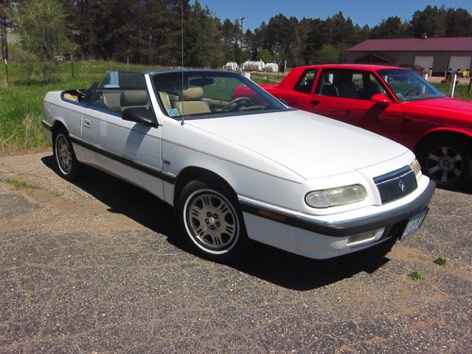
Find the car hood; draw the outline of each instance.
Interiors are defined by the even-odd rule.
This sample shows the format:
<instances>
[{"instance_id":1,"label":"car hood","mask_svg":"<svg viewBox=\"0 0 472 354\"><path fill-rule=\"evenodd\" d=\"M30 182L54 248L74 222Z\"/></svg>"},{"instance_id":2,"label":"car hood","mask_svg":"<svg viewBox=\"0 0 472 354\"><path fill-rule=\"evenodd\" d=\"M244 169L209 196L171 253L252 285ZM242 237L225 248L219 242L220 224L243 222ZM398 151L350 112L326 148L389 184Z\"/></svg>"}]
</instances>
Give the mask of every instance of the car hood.
<instances>
[{"instance_id":1,"label":"car hood","mask_svg":"<svg viewBox=\"0 0 472 354\"><path fill-rule=\"evenodd\" d=\"M408 152L406 147L371 132L331 119L304 111L292 110L283 112L255 114L197 120L193 120L186 123L204 131L213 136L217 136L242 148L250 150L287 168L306 179L322 177L346 173L394 159Z\"/></svg>"},{"instance_id":2,"label":"car hood","mask_svg":"<svg viewBox=\"0 0 472 354\"><path fill-rule=\"evenodd\" d=\"M426 112L429 116L434 115L447 118L445 117L451 116L455 118L462 118L472 122L472 101L463 100L451 98L437 98L433 99L429 99L414 101L406 102L404 105L406 111L412 110L416 110Z\"/></svg>"}]
</instances>

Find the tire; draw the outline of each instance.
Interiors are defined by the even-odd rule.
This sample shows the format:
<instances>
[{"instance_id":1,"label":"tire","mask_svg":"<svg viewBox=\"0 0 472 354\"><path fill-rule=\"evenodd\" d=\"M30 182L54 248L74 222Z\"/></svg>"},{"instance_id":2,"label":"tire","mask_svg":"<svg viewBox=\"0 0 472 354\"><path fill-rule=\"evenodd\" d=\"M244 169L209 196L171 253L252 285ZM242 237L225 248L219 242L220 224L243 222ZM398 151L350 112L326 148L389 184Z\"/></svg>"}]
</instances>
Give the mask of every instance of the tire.
<instances>
[{"instance_id":1,"label":"tire","mask_svg":"<svg viewBox=\"0 0 472 354\"><path fill-rule=\"evenodd\" d=\"M61 129L53 134L53 153L57 168L58 174L65 179L71 181L78 179L80 172L80 164L77 160L71 143L67 132L65 129Z\"/></svg>"},{"instance_id":2,"label":"tire","mask_svg":"<svg viewBox=\"0 0 472 354\"><path fill-rule=\"evenodd\" d=\"M471 144L463 140L459 139L453 140L453 138L449 139L441 138L440 139L428 141L420 150L418 155L420 164L424 173L436 182L439 187L450 189L463 189L470 181L472 173L471 151Z\"/></svg>"},{"instance_id":3,"label":"tire","mask_svg":"<svg viewBox=\"0 0 472 354\"><path fill-rule=\"evenodd\" d=\"M242 258L247 252L249 240L246 234L243 218L237 204L237 200L233 193L227 188L218 187L202 181L194 180L187 184L180 195L177 207L179 225L182 234L188 243L196 253L204 258L217 262L226 263Z\"/></svg>"}]
</instances>

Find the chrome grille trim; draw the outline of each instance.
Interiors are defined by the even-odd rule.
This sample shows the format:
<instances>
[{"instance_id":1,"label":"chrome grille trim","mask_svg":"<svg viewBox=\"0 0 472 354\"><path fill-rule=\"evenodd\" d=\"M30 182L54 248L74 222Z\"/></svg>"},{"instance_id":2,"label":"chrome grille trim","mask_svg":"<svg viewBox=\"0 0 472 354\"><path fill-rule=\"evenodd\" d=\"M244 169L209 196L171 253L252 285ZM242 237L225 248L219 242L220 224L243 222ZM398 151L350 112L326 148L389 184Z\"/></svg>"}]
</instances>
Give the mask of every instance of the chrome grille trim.
<instances>
[{"instance_id":1,"label":"chrome grille trim","mask_svg":"<svg viewBox=\"0 0 472 354\"><path fill-rule=\"evenodd\" d=\"M413 171L409 165L381 176L375 177L373 180L376 185L381 197L382 204L388 203L401 198L413 192L417 188L417 184L416 177Z\"/></svg>"}]
</instances>

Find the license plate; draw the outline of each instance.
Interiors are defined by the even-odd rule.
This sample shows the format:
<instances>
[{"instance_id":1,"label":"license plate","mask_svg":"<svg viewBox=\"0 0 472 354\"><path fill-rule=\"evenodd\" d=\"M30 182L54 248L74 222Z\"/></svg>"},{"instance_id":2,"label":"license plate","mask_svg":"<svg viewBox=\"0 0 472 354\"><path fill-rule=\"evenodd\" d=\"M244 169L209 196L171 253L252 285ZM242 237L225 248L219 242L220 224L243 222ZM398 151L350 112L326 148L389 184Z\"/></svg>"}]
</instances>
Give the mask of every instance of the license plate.
<instances>
[{"instance_id":1,"label":"license plate","mask_svg":"<svg viewBox=\"0 0 472 354\"><path fill-rule=\"evenodd\" d=\"M428 212L428 209L426 209L412 217L409 221L403 233L402 238L408 237L418 230L421 226Z\"/></svg>"}]
</instances>

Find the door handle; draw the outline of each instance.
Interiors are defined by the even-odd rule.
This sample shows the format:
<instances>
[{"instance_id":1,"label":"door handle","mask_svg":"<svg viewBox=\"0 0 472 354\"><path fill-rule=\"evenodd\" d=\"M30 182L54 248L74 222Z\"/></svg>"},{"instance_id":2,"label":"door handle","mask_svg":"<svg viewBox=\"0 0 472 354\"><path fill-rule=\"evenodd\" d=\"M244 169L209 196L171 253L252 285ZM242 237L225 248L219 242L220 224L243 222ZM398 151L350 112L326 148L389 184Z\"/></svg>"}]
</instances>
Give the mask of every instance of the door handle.
<instances>
[{"instance_id":1,"label":"door handle","mask_svg":"<svg viewBox=\"0 0 472 354\"><path fill-rule=\"evenodd\" d=\"M89 119L84 119L84 127L89 128L91 127L91 120Z\"/></svg>"},{"instance_id":2,"label":"door handle","mask_svg":"<svg viewBox=\"0 0 472 354\"><path fill-rule=\"evenodd\" d=\"M309 103L313 106L315 106L319 104L321 102L317 100L313 100Z\"/></svg>"}]
</instances>

